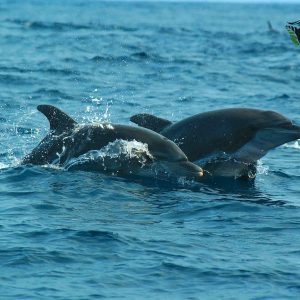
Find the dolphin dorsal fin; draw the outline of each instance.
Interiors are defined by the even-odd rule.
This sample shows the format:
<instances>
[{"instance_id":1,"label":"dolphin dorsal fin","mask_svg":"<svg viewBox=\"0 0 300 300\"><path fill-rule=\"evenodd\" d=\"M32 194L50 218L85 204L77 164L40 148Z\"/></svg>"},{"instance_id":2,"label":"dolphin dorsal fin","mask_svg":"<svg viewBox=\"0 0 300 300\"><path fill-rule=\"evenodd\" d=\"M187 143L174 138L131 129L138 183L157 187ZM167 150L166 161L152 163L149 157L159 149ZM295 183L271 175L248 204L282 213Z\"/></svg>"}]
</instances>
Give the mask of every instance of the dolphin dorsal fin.
<instances>
[{"instance_id":1,"label":"dolphin dorsal fin","mask_svg":"<svg viewBox=\"0 0 300 300\"><path fill-rule=\"evenodd\" d=\"M65 113L59 109L51 105L39 105L37 108L40 112L44 114L48 120L50 124L50 130L59 133L63 132L75 127L76 125L78 123Z\"/></svg>"},{"instance_id":2,"label":"dolphin dorsal fin","mask_svg":"<svg viewBox=\"0 0 300 300\"><path fill-rule=\"evenodd\" d=\"M172 124L172 122L168 120L161 118L155 116L150 114L147 114L143 113L145 114L141 114L133 115L130 119L130 121L142 127L144 127L152 130L156 132L160 132L166 127Z\"/></svg>"}]
</instances>

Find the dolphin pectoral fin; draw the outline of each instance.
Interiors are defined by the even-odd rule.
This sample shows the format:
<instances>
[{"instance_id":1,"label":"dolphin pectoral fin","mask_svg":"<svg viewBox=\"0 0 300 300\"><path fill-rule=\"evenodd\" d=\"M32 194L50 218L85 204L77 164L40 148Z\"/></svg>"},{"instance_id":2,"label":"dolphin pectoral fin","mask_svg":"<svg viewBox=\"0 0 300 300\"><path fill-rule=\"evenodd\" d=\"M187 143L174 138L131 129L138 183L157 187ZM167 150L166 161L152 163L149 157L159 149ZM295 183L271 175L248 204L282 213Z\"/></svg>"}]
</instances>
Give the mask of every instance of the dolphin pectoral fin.
<instances>
[{"instance_id":1,"label":"dolphin pectoral fin","mask_svg":"<svg viewBox=\"0 0 300 300\"><path fill-rule=\"evenodd\" d=\"M48 120L50 124L50 130L59 133L70 129L74 127L78 123L65 113L59 109L51 105L39 105L37 108L40 112L44 114Z\"/></svg>"},{"instance_id":2,"label":"dolphin pectoral fin","mask_svg":"<svg viewBox=\"0 0 300 300\"><path fill-rule=\"evenodd\" d=\"M138 114L131 117L130 116L130 121L142 127L143 127L147 128L156 132L160 132L161 131L166 127L172 124L172 122L168 120L154 116L155 115L145 114Z\"/></svg>"},{"instance_id":3,"label":"dolphin pectoral fin","mask_svg":"<svg viewBox=\"0 0 300 300\"><path fill-rule=\"evenodd\" d=\"M291 125L285 128L266 128L258 131L255 137L233 154L233 158L237 159L237 160L249 163L253 163L262 157L267 154L268 151L281 145L295 140L300 139L300 126L296 125Z\"/></svg>"}]
</instances>

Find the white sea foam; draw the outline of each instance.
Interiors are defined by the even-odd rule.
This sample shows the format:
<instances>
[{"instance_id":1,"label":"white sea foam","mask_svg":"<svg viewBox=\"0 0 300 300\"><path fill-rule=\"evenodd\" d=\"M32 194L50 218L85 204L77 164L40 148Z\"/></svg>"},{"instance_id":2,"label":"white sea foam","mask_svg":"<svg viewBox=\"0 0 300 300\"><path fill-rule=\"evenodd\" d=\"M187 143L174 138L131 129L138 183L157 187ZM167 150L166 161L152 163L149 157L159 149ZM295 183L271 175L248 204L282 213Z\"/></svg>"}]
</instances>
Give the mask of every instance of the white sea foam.
<instances>
[{"instance_id":1,"label":"white sea foam","mask_svg":"<svg viewBox=\"0 0 300 300\"><path fill-rule=\"evenodd\" d=\"M296 141L289 143L282 145L287 148L291 148L300 150L300 140L296 140Z\"/></svg>"},{"instance_id":2,"label":"white sea foam","mask_svg":"<svg viewBox=\"0 0 300 300\"><path fill-rule=\"evenodd\" d=\"M10 165L9 164L5 164L0 162L0 170L5 169L10 167Z\"/></svg>"},{"instance_id":3,"label":"white sea foam","mask_svg":"<svg viewBox=\"0 0 300 300\"><path fill-rule=\"evenodd\" d=\"M154 159L148 149L148 145L135 140L131 141L127 141L118 139L99 150L92 150L78 157L66 162L65 164L66 170L76 165L82 165L86 163L96 162L103 162L105 165L105 159L108 158L119 159L120 161L124 160L128 160L134 159L143 167L149 159Z\"/></svg>"},{"instance_id":4,"label":"white sea foam","mask_svg":"<svg viewBox=\"0 0 300 300\"><path fill-rule=\"evenodd\" d=\"M115 128L111 125L113 124L106 124L106 128L113 130Z\"/></svg>"},{"instance_id":5,"label":"white sea foam","mask_svg":"<svg viewBox=\"0 0 300 300\"><path fill-rule=\"evenodd\" d=\"M260 160L258 160L257 165L257 174L259 174L268 175L269 167L269 166L262 164L264 163Z\"/></svg>"}]
</instances>

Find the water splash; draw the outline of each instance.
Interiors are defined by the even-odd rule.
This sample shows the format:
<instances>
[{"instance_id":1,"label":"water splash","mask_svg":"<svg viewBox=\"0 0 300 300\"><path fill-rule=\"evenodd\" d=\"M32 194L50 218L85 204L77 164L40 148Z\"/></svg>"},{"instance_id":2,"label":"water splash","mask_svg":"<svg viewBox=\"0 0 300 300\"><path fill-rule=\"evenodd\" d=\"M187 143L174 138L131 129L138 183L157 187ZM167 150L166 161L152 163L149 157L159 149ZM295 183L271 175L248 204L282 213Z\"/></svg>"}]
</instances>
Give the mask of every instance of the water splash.
<instances>
[{"instance_id":1,"label":"water splash","mask_svg":"<svg viewBox=\"0 0 300 300\"><path fill-rule=\"evenodd\" d=\"M282 145L286 148L290 148L300 150L300 140L297 140L291 143L289 143Z\"/></svg>"},{"instance_id":2,"label":"water splash","mask_svg":"<svg viewBox=\"0 0 300 300\"><path fill-rule=\"evenodd\" d=\"M269 166L262 164L264 163L260 160L258 160L257 163L257 174L262 175L268 175L269 170Z\"/></svg>"},{"instance_id":3,"label":"water splash","mask_svg":"<svg viewBox=\"0 0 300 300\"><path fill-rule=\"evenodd\" d=\"M88 169L90 170L111 171L116 172L125 171L129 173L136 168L144 168L148 162L153 160L153 156L151 154L148 149L148 145L135 140L131 141L127 141L118 139L99 150L92 150L82 155L77 158L73 158L65 163L64 166L67 170L84 170Z\"/></svg>"},{"instance_id":4,"label":"water splash","mask_svg":"<svg viewBox=\"0 0 300 300\"><path fill-rule=\"evenodd\" d=\"M88 98L83 101L88 103L88 104L85 109L86 114L83 118L84 123L85 122L92 123L110 123L111 121L111 115L110 111L113 104L111 100L107 100L102 97L99 92L98 89L94 89L93 94L88 97Z\"/></svg>"}]
</instances>

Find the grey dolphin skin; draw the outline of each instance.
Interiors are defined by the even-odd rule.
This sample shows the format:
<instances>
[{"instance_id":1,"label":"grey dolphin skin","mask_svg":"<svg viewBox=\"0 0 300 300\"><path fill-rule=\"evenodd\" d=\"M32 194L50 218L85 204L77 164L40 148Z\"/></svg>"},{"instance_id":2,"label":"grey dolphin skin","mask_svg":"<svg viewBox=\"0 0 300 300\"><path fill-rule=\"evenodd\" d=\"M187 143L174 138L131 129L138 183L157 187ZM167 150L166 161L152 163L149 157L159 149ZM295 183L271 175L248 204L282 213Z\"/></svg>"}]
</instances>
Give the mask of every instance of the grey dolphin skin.
<instances>
[{"instance_id":1,"label":"grey dolphin skin","mask_svg":"<svg viewBox=\"0 0 300 300\"><path fill-rule=\"evenodd\" d=\"M151 129L163 135L177 144L187 156L190 161L196 162L206 170L217 176L236 177L254 177L256 162L270 150L283 144L300 138L300 126L293 124L292 121L280 114L273 111L245 108L230 108L200 113L177 122L173 122L147 114L136 114L129 119L140 126ZM206 160L210 157L221 157L225 153L230 158L223 161L218 159Z\"/></svg>"},{"instance_id":2,"label":"grey dolphin skin","mask_svg":"<svg viewBox=\"0 0 300 300\"><path fill-rule=\"evenodd\" d=\"M48 105L40 105L36 108L45 115L49 121L50 125L50 132L39 144L33 151L25 156L22 162L24 164L42 165L54 163L63 166L69 161L94 150L99 150L111 143L117 140L135 141L147 144L150 155L147 158L149 164L158 163L162 165L167 170L174 175L197 180L203 175L202 169L198 166L188 161L186 156L175 143L169 140L163 136L148 129L131 126L116 124L102 124L80 125L68 115L54 106ZM128 173L139 174L139 170L144 166L139 165L138 168L128 171ZM83 169L100 170L94 167L90 161L87 166L81 168ZM125 165L117 167L117 171L127 171L121 169ZM109 168L110 164L107 164L104 169ZM80 169L80 165L77 165L77 169ZM106 162L101 161L101 165ZM114 171L116 166L112 166Z\"/></svg>"}]
</instances>

